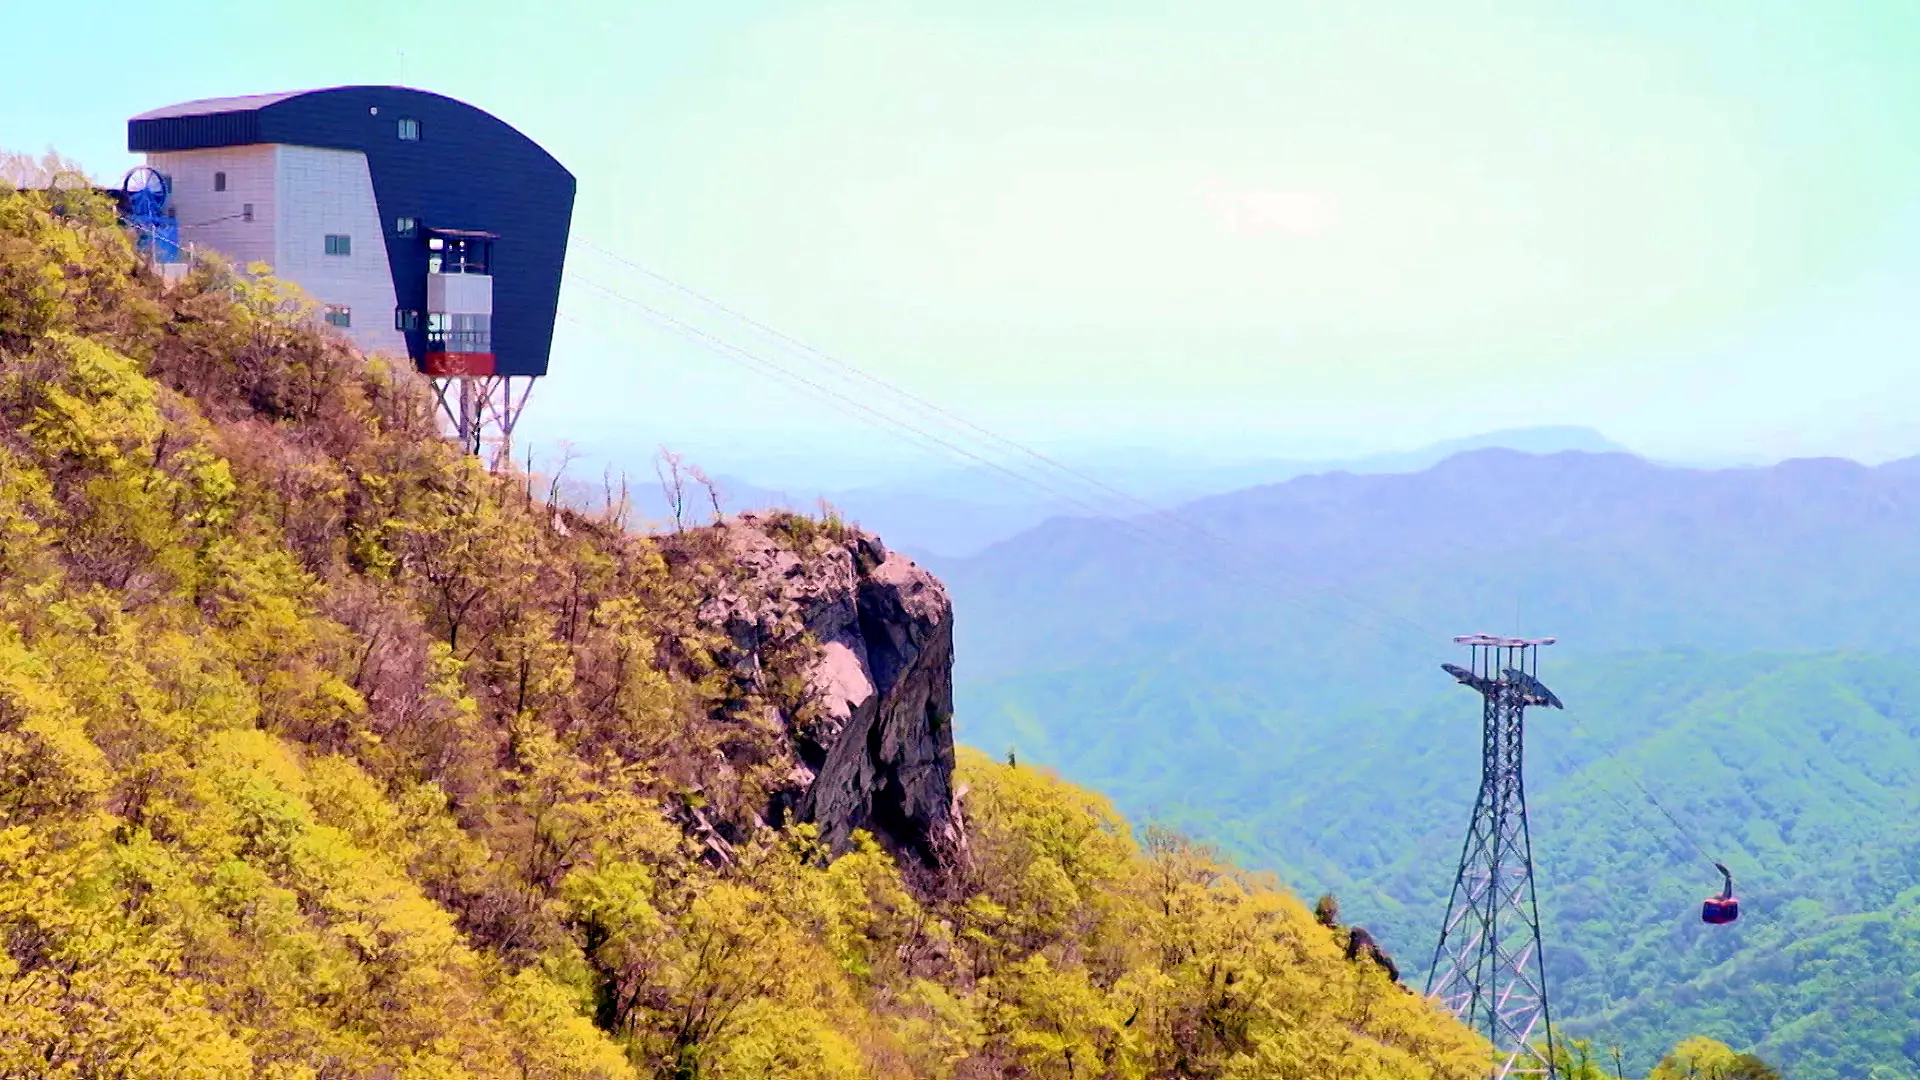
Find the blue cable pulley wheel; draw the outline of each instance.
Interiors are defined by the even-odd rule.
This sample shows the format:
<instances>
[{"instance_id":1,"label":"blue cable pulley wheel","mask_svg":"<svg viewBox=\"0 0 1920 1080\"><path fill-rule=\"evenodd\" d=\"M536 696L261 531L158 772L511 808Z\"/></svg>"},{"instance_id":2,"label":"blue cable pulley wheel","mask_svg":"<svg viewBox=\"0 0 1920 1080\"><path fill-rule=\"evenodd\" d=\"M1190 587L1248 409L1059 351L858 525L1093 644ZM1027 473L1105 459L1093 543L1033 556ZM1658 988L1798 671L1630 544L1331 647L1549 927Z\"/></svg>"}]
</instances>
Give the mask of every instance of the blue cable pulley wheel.
<instances>
[{"instance_id":1,"label":"blue cable pulley wheel","mask_svg":"<svg viewBox=\"0 0 1920 1080\"><path fill-rule=\"evenodd\" d=\"M130 170L123 179L123 190L128 197L131 210L137 216L145 218L156 218L160 216L170 194L171 185L167 176L151 166L141 165Z\"/></svg>"}]
</instances>

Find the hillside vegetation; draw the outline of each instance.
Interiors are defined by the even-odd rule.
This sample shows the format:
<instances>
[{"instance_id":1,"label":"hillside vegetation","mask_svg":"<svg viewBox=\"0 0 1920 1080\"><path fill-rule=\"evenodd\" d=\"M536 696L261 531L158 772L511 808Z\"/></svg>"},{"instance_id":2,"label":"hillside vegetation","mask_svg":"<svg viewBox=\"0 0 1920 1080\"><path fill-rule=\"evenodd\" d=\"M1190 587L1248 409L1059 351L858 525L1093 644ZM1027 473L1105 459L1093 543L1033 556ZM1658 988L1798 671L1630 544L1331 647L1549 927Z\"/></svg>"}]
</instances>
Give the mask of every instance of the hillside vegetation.
<instances>
[{"instance_id":1,"label":"hillside vegetation","mask_svg":"<svg viewBox=\"0 0 1920 1080\"><path fill-rule=\"evenodd\" d=\"M320 332L290 289L204 264L169 291L141 269L105 205L79 193L0 193L0 1076L93 1078L1056 1077L1474 1077L1486 1060L1472 1035L1366 963L1353 964L1302 905L1169 834L1136 839L1104 800L1039 771L962 756L971 861L940 872L903 868L868 837L828 852L808 826L768 826L766 794L791 766L788 726L807 705L790 669L733 669L696 609L729 568L703 529L651 539L548 504L528 477L489 475L434 436L428 399L415 379ZM832 526L790 517L774 532L803 556L839 542Z\"/></svg>"}]
</instances>

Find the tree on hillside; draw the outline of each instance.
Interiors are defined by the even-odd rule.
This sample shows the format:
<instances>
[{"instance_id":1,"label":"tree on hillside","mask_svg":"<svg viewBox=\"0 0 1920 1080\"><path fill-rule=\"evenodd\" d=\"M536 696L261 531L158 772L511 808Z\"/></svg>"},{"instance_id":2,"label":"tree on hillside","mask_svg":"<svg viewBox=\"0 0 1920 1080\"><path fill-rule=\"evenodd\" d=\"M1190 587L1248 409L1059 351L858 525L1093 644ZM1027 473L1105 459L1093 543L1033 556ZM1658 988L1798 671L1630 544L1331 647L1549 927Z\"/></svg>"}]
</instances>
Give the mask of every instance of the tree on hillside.
<instances>
[{"instance_id":1,"label":"tree on hillside","mask_svg":"<svg viewBox=\"0 0 1920 1080\"><path fill-rule=\"evenodd\" d=\"M1738 1054L1732 1065L1722 1073L1724 1080L1782 1080L1784 1074L1752 1053Z\"/></svg>"},{"instance_id":2,"label":"tree on hillside","mask_svg":"<svg viewBox=\"0 0 1920 1080\"><path fill-rule=\"evenodd\" d=\"M655 467L665 501L671 513L675 532L681 532L685 527L685 519L689 502L686 472L683 457L663 446L656 455Z\"/></svg>"},{"instance_id":3,"label":"tree on hillside","mask_svg":"<svg viewBox=\"0 0 1920 1080\"><path fill-rule=\"evenodd\" d=\"M81 187L91 186L92 181L79 163L50 149L39 158L20 152L0 149L0 183L15 190Z\"/></svg>"},{"instance_id":4,"label":"tree on hillside","mask_svg":"<svg viewBox=\"0 0 1920 1080\"><path fill-rule=\"evenodd\" d=\"M1316 903L1314 911L1316 919L1321 925L1331 928L1337 927L1339 923L1339 908L1337 899L1330 893L1322 895Z\"/></svg>"},{"instance_id":5,"label":"tree on hillside","mask_svg":"<svg viewBox=\"0 0 1920 1080\"><path fill-rule=\"evenodd\" d=\"M1609 1080L1598 1063L1594 1060L1592 1040L1574 1039L1560 1042L1554 1049L1555 1073L1566 1080Z\"/></svg>"},{"instance_id":6,"label":"tree on hillside","mask_svg":"<svg viewBox=\"0 0 1920 1080\"><path fill-rule=\"evenodd\" d=\"M1736 1052L1725 1044L1704 1036L1693 1036L1677 1044L1649 1075L1648 1080L1782 1080L1782 1074L1755 1054Z\"/></svg>"}]
</instances>

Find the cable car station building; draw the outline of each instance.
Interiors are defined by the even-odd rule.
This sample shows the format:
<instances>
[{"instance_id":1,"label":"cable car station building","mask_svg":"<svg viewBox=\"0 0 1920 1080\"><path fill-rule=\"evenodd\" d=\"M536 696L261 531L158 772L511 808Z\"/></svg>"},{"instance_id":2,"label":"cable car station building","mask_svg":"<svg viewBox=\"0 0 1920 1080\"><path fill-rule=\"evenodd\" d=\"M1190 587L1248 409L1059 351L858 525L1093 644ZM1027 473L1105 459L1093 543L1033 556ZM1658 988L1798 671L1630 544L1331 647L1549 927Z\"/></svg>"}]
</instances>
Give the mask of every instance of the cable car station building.
<instances>
[{"instance_id":1,"label":"cable car station building","mask_svg":"<svg viewBox=\"0 0 1920 1080\"><path fill-rule=\"evenodd\" d=\"M263 262L280 278L298 284L320 306L323 317L367 351L407 357L434 382L447 417L464 446L478 453L484 430L507 440L533 385L547 371L576 185L574 177L534 141L479 108L439 95L397 86L350 87L195 101L145 112L128 121L128 146L164 177L167 217L177 224L180 245L216 252L239 266Z\"/></svg>"}]
</instances>

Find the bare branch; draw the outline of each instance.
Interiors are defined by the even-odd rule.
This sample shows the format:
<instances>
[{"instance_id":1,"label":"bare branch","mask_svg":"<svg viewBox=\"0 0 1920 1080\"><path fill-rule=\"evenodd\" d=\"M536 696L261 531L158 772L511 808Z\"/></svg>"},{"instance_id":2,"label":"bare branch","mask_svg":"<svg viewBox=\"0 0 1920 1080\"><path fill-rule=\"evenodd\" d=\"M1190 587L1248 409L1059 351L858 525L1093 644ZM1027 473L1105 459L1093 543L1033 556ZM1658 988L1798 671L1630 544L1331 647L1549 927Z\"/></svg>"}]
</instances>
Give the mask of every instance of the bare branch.
<instances>
[{"instance_id":1,"label":"bare branch","mask_svg":"<svg viewBox=\"0 0 1920 1080\"><path fill-rule=\"evenodd\" d=\"M684 531L687 496L685 470L682 457L664 446L659 451L655 460L656 473L671 512L676 533Z\"/></svg>"}]
</instances>

